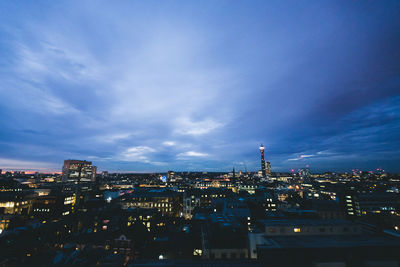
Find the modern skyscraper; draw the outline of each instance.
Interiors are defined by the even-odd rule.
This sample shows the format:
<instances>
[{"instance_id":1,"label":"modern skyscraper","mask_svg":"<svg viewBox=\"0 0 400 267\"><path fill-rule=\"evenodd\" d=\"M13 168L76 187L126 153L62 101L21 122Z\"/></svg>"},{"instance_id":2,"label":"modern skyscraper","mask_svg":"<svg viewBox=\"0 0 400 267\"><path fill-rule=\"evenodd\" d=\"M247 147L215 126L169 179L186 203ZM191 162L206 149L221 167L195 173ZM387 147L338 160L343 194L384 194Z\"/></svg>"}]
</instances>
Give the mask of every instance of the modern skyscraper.
<instances>
[{"instance_id":1,"label":"modern skyscraper","mask_svg":"<svg viewBox=\"0 0 400 267\"><path fill-rule=\"evenodd\" d=\"M262 176L265 177L266 175L266 165L264 157L264 148L263 144L261 144L259 150L260 148L261 156L261 166Z\"/></svg>"},{"instance_id":2,"label":"modern skyscraper","mask_svg":"<svg viewBox=\"0 0 400 267\"><path fill-rule=\"evenodd\" d=\"M77 183L82 182L90 182L90 181L94 182L96 178L96 174L97 168L96 166L92 166L92 162L87 161L83 160L65 160L62 172L62 181L65 182L73 182Z\"/></svg>"}]
</instances>

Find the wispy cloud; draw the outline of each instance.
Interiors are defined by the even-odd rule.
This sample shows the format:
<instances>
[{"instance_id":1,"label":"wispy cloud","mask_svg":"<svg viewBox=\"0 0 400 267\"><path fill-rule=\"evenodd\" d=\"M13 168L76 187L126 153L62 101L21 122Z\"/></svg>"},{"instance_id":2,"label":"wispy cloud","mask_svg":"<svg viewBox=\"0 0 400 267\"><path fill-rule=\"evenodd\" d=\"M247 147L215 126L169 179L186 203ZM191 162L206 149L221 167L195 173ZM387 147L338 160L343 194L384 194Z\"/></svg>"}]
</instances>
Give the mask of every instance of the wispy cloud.
<instances>
[{"instance_id":1,"label":"wispy cloud","mask_svg":"<svg viewBox=\"0 0 400 267\"><path fill-rule=\"evenodd\" d=\"M176 142L172 141L164 141L162 144L165 146L172 147L170 146L175 146L176 144Z\"/></svg>"},{"instance_id":2,"label":"wispy cloud","mask_svg":"<svg viewBox=\"0 0 400 267\"><path fill-rule=\"evenodd\" d=\"M60 166L57 164L49 162L30 161L24 160L12 159L4 158L0 158L0 169L5 170L19 170L40 171L48 171L50 170L55 171L59 171Z\"/></svg>"},{"instance_id":3,"label":"wispy cloud","mask_svg":"<svg viewBox=\"0 0 400 267\"><path fill-rule=\"evenodd\" d=\"M296 161L301 160L307 158L313 157L315 155L301 155L295 158L291 158L287 160L289 161Z\"/></svg>"},{"instance_id":4,"label":"wispy cloud","mask_svg":"<svg viewBox=\"0 0 400 267\"><path fill-rule=\"evenodd\" d=\"M133 135L130 133L117 133L115 134L107 134L99 136L96 136L94 139L100 142L109 143L114 143L123 140L125 140L131 137Z\"/></svg>"},{"instance_id":5,"label":"wispy cloud","mask_svg":"<svg viewBox=\"0 0 400 267\"><path fill-rule=\"evenodd\" d=\"M178 154L177 157L182 159L183 158L200 157L205 157L210 156L206 153L204 153L193 151L186 151L188 152L183 152Z\"/></svg>"},{"instance_id":6,"label":"wispy cloud","mask_svg":"<svg viewBox=\"0 0 400 267\"><path fill-rule=\"evenodd\" d=\"M184 135L194 135L194 136L206 134L211 132L223 126L223 124L212 119L208 118L203 120L197 121L193 121L186 117L176 120L175 125L175 133L181 134Z\"/></svg>"},{"instance_id":7,"label":"wispy cloud","mask_svg":"<svg viewBox=\"0 0 400 267\"><path fill-rule=\"evenodd\" d=\"M117 159L125 161L138 162L142 162L149 163L150 161L148 156L156 150L152 148L147 146L134 146L136 147L131 147L123 151L117 158Z\"/></svg>"}]
</instances>

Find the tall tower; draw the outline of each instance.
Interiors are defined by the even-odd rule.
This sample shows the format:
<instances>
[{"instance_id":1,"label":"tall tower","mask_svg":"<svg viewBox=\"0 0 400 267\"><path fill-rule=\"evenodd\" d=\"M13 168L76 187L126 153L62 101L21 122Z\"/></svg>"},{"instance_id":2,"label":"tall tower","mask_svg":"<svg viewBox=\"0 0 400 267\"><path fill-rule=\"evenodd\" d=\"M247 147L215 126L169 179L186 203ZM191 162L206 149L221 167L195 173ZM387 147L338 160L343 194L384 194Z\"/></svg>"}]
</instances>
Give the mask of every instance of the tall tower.
<instances>
[{"instance_id":1,"label":"tall tower","mask_svg":"<svg viewBox=\"0 0 400 267\"><path fill-rule=\"evenodd\" d=\"M260 148L261 156L261 166L262 176L265 177L266 175L266 165L264 157L264 148L263 144L261 144L259 150Z\"/></svg>"}]
</instances>

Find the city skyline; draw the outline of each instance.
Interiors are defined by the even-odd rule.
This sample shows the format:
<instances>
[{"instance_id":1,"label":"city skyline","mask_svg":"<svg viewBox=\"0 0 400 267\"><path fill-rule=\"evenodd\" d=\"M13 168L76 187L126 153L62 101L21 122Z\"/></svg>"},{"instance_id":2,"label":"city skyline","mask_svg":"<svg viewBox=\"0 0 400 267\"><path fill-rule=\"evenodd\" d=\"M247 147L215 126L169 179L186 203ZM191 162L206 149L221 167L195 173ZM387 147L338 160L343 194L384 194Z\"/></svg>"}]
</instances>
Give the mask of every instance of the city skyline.
<instances>
[{"instance_id":1,"label":"city skyline","mask_svg":"<svg viewBox=\"0 0 400 267\"><path fill-rule=\"evenodd\" d=\"M260 143L265 144L265 161L271 162L272 172L283 172L308 166L316 172L384 169L390 172L400 172L400 23L399 17L400 5L396 0L358 3L345 1L331 2L310 1L306 5L299 2L257 1L251 4L237 1L204 1L197 3L120 1L118 5L105 2L54 2L36 1L32 3L1 2L0 26L0 169L51 171L60 171L65 159L89 160L101 170L127 172L205 171L260 170Z\"/></svg>"}]
</instances>

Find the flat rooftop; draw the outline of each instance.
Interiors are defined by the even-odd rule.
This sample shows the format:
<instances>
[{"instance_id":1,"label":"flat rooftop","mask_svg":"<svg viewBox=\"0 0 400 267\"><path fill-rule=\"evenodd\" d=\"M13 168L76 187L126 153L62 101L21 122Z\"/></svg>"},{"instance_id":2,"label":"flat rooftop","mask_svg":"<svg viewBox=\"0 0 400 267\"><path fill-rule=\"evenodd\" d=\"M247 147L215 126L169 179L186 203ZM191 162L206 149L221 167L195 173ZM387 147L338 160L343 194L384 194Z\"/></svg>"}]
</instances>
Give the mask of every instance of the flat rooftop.
<instances>
[{"instance_id":1,"label":"flat rooftop","mask_svg":"<svg viewBox=\"0 0 400 267\"><path fill-rule=\"evenodd\" d=\"M296 248L336 248L343 247L341 248L360 247L400 247L400 240L392 237L381 235L343 235L321 236L317 236L285 236L269 237L265 237L265 243L261 245L258 245L259 248L264 249Z\"/></svg>"},{"instance_id":2,"label":"flat rooftop","mask_svg":"<svg viewBox=\"0 0 400 267\"><path fill-rule=\"evenodd\" d=\"M265 226L328 226L333 225L331 226L344 225L355 225L354 223L349 221L332 219L333 220L313 219L267 219L265 220L260 220L259 222L263 224Z\"/></svg>"}]
</instances>

